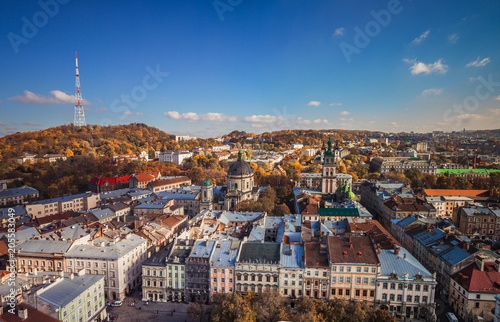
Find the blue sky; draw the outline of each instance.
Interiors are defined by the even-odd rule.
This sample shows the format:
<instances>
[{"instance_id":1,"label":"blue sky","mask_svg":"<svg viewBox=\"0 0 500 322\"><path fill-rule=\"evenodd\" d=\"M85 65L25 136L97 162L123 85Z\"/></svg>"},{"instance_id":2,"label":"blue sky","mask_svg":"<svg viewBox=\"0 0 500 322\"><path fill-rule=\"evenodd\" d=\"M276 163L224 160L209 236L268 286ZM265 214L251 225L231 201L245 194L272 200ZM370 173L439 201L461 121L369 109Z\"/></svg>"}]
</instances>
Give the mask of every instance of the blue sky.
<instances>
[{"instance_id":1,"label":"blue sky","mask_svg":"<svg viewBox=\"0 0 500 322\"><path fill-rule=\"evenodd\" d=\"M131 122L145 123L170 133L212 137L236 130L259 132L282 129L362 129L387 131L419 131L500 128L500 111L499 2L494 0L468 1L289 1L212 0L208 1L112 1L43 0L2 2L0 15L0 136L19 131L31 131L73 122L74 56L78 51L81 84L88 124L125 124Z\"/></svg>"}]
</instances>

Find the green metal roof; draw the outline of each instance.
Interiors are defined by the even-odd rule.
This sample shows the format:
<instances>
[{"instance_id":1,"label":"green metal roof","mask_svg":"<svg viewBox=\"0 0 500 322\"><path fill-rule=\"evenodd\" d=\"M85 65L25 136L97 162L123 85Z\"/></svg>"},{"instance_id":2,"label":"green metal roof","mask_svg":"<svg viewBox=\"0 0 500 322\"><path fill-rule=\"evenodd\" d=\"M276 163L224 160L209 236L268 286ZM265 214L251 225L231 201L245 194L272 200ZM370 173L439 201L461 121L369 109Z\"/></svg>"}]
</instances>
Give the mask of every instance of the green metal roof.
<instances>
[{"instance_id":1,"label":"green metal roof","mask_svg":"<svg viewBox=\"0 0 500 322\"><path fill-rule=\"evenodd\" d=\"M319 215L322 216L329 216L348 217L357 217L359 216L359 212L357 208L319 208Z\"/></svg>"},{"instance_id":2,"label":"green metal roof","mask_svg":"<svg viewBox=\"0 0 500 322\"><path fill-rule=\"evenodd\" d=\"M210 180L207 179L203 181L202 186L211 186L212 184Z\"/></svg>"},{"instance_id":3,"label":"green metal roof","mask_svg":"<svg viewBox=\"0 0 500 322\"><path fill-rule=\"evenodd\" d=\"M484 175L488 175L492 173L500 171L500 170L496 169L491 170L487 169L437 169L437 174L462 174L471 172Z\"/></svg>"}]
</instances>

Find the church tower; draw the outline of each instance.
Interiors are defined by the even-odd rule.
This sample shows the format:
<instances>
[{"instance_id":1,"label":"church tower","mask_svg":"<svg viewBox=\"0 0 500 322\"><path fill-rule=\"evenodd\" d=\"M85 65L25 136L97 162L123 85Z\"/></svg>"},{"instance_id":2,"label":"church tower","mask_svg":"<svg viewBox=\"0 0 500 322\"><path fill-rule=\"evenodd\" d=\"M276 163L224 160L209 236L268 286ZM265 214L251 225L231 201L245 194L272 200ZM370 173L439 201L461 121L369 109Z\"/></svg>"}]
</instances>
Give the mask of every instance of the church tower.
<instances>
[{"instance_id":1,"label":"church tower","mask_svg":"<svg viewBox=\"0 0 500 322\"><path fill-rule=\"evenodd\" d=\"M335 152L332 148L332 144L331 137L328 142L328 149L324 153L322 167L322 179L321 190L322 194L332 194L336 192L337 186L336 164L335 163L336 157Z\"/></svg>"},{"instance_id":2,"label":"church tower","mask_svg":"<svg viewBox=\"0 0 500 322\"><path fill-rule=\"evenodd\" d=\"M203 181L201 188L201 196L200 207L200 211L207 210L213 210L213 186L210 180L207 179Z\"/></svg>"}]
</instances>

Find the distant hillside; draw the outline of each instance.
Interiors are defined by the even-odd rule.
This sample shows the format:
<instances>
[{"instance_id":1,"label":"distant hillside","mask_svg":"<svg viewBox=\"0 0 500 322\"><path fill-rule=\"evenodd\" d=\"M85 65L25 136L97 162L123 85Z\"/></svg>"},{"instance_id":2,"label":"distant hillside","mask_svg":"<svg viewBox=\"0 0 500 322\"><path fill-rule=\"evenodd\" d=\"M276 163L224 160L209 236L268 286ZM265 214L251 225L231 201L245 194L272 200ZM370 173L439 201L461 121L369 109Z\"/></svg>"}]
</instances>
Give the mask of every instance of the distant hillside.
<instances>
[{"instance_id":1,"label":"distant hillside","mask_svg":"<svg viewBox=\"0 0 500 322\"><path fill-rule=\"evenodd\" d=\"M133 124L110 126L89 125L85 127L78 128L73 125L65 125L34 132L17 133L0 138L0 160L6 162L25 154L63 154L67 156L78 155L101 155L110 156L118 154L136 154L144 150L150 153L154 151L163 151L169 149L189 148L208 143L195 140L178 143L173 140L171 135L153 127L138 123Z\"/></svg>"}]
</instances>

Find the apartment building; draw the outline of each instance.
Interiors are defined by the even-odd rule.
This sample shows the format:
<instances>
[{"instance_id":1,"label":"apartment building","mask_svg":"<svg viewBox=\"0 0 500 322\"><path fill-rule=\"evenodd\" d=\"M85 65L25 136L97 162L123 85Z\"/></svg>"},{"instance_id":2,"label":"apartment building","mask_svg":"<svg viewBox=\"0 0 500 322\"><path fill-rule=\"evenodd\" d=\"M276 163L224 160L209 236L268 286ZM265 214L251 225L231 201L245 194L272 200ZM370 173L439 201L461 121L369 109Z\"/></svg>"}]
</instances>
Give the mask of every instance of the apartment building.
<instances>
[{"instance_id":1,"label":"apartment building","mask_svg":"<svg viewBox=\"0 0 500 322\"><path fill-rule=\"evenodd\" d=\"M14 188L2 189L0 186L0 206L13 206L23 204L29 201L37 199L39 196L39 192L37 189L24 185L18 188Z\"/></svg>"},{"instance_id":2,"label":"apartment building","mask_svg":"<svg viewBox=\"0 0 500 322\"><path fill-rule=\"evenodd\" d=\"M212 284L210 278L210 258L216 243L216 241L210 240L196 240L191 252L186 262L186 286L185 291L187 299L192 302L207 303L210 297L210 287Z\"/></svg>"},{"instance_id":3,"label":"apartment building","mask_svg":"<svg viewBox=\"0 0 500 322\"><path fill-rule=\"evenodd\" d=\"M327 247L325 243L307 242L304 245L304 281L303 279L304 287L303 295L316 299L328 299L330 295L329 289L330 277Z\"/></svg>"},{"instance_id":4,"label":"apartment building","mask_svg":"<svg viewBox=\"0 0 500 322\"><path fill-rule=\"evenodd\" d=\"M84 193L61 197L31 202L25 206L27 214L31 216L33 219L68 211L73 211L77 212L83 210L88 210L94 208L96 208L100 199L99 194L92 193L88 192L89 193Z\"/></svg>"},{"instance_id":5,"label":"apartment building","mask_svg":"<svg viewBox=\"0 0 500 322\"><path fill-rule=\"evenodd\" d=\"M304 263L303 259L304 255L304 249L303 245L298 244L289 244L284 242L281 246L281 266L279 270L279 291L281 295L294 299L302 296L304 288L303 284L304 268ZM284 238L288 240L290 238Z\"/></svg>"},{"instance_id":6,"label":"apartment building","mask_svg":"<svg viewBox=\"0 0 500 322\"><path fill-rule=\"evenodd\" d=\"M147 239L130 233L129 235L112 239L101 237L92 241L92 244L82 245L76 245L69 250L64 256L66 263L66 271L70 273L77 272L83 269L89 274L96 274L106 275L105 284L105 296L107 300L122 300L140 284L141 280L141 263L146 260L147 254Z\"/></svg>"},{"instance_id":7,"label":"apartment building","mask_svg":"<svg viewBox=\"0 0 500 322\"><path fill-rule=\"evenodd\" d=\"M235 264L241 242L236 240L224 240L222 241L216 241L215 249L214 249L210 258L210 279L211 283L210 292L210 298L213 299L213 294L229 294L234 292L235 288Z\"/></svg>"},{"instance_id":8,"label":"apartment building","mask_svg":"<svg viewBox=\"0 0 500 322\"><path fill-rule=\"evenodd\" d=\"M328 236L329 258L330 282L330 298L341 298L347 300L361 300L367 302L368 305L373 306L375 298L376 281L377 275L380 269L380 263L371 240L369 236L352 236L348 237L338 236Z\"/></svg>"}]
</instances>

